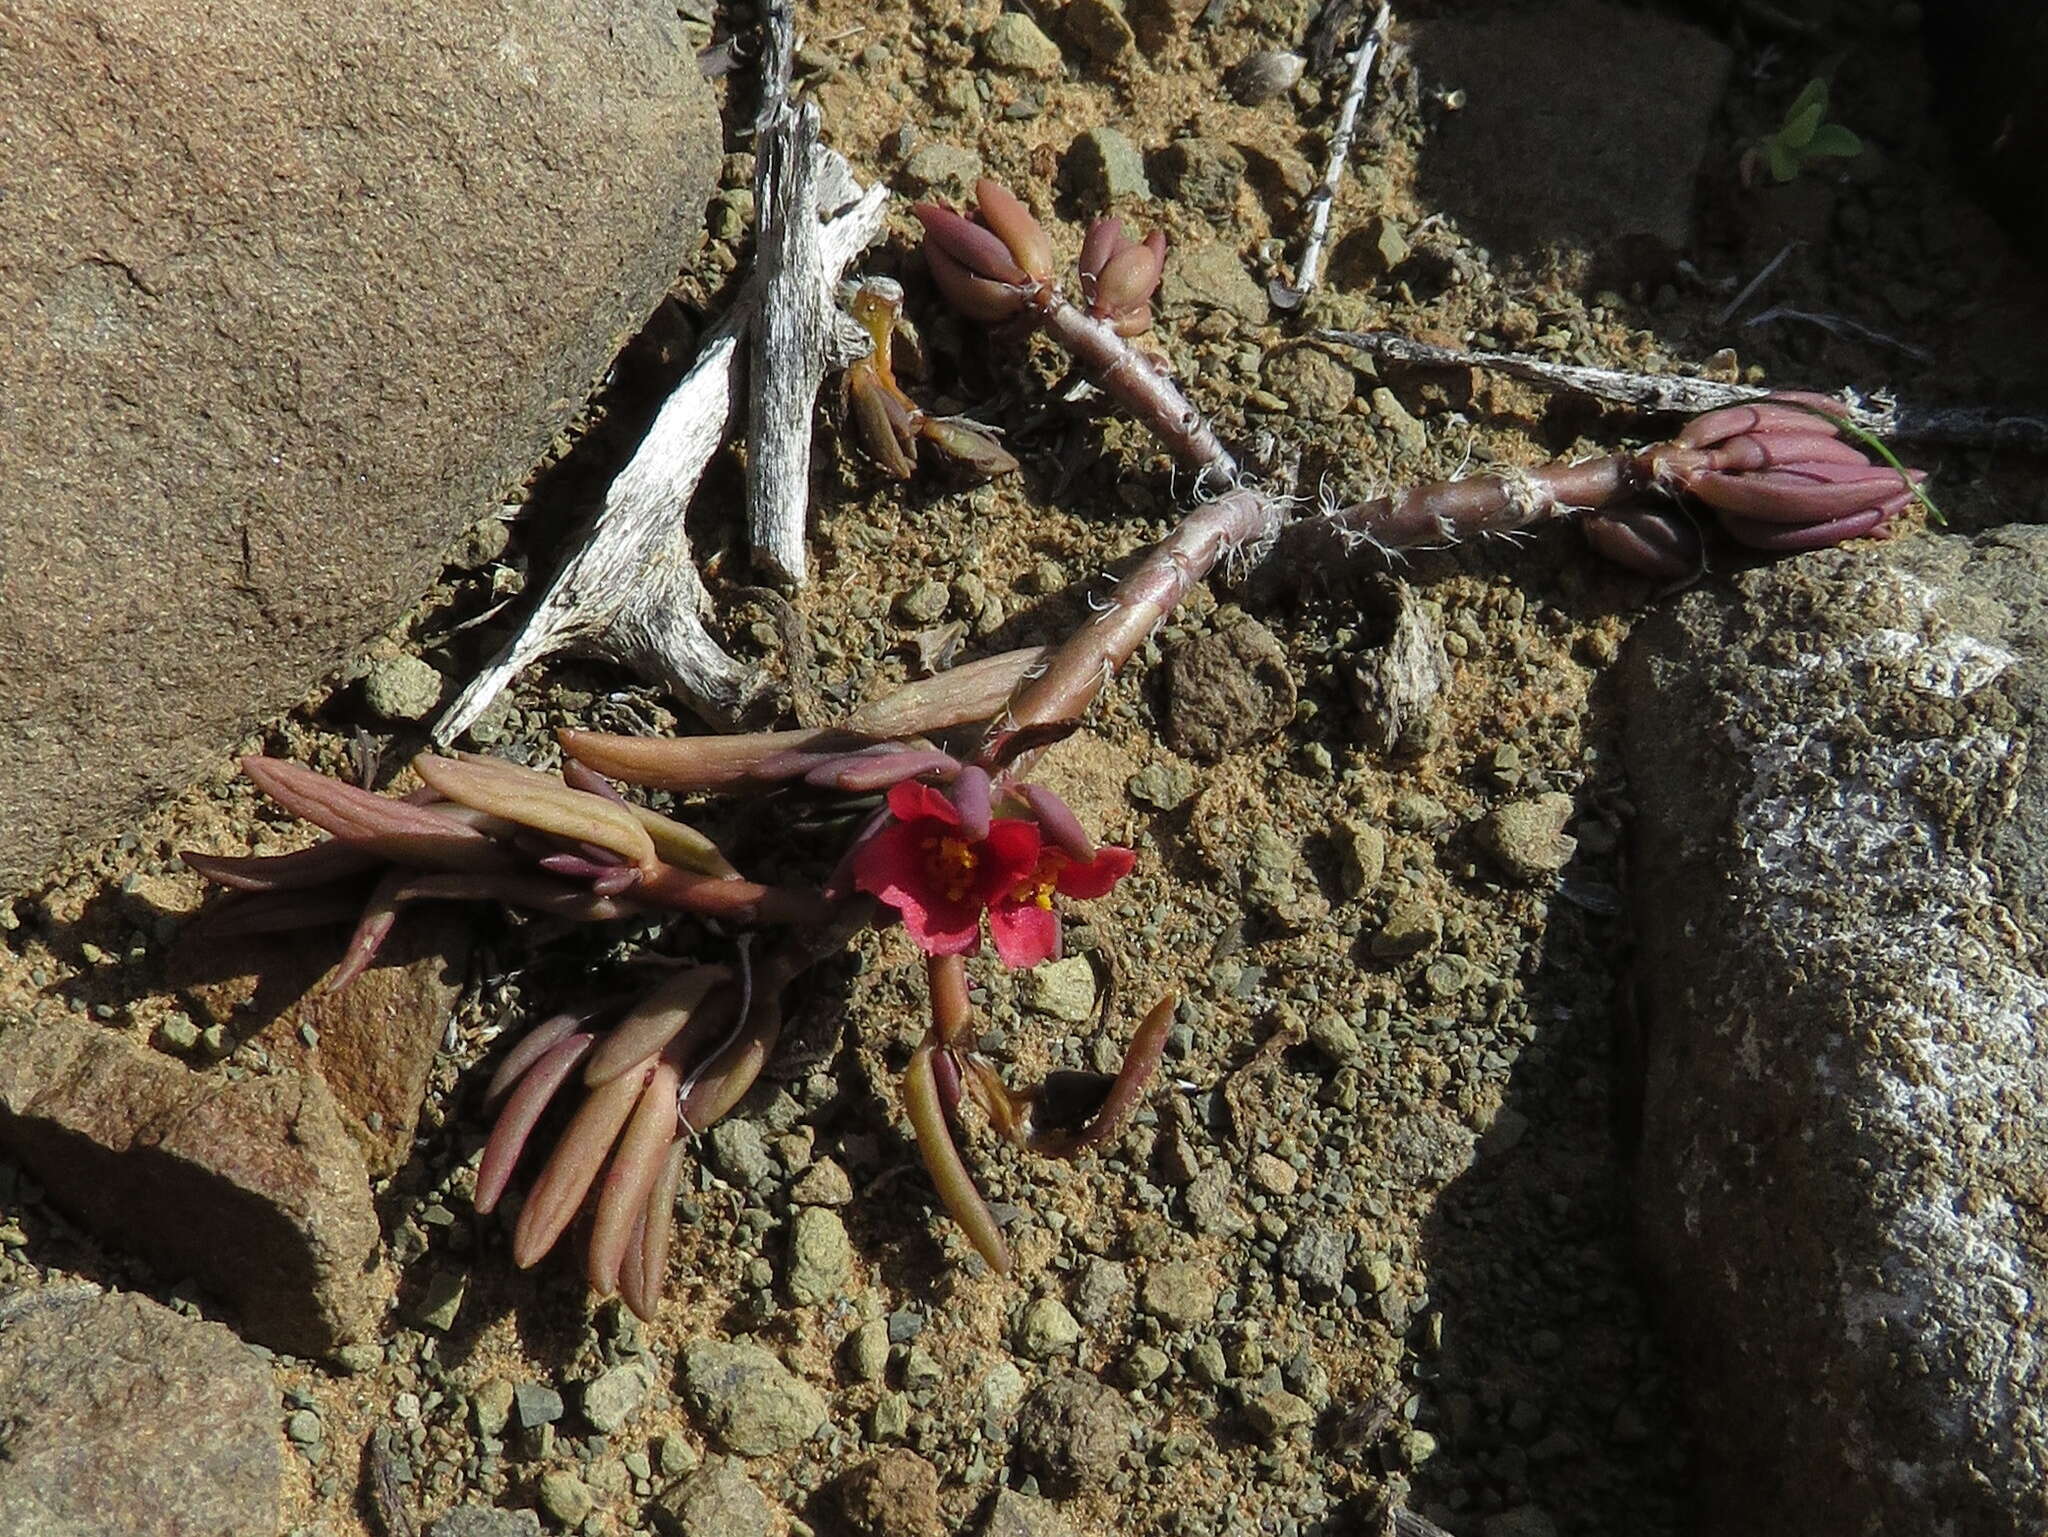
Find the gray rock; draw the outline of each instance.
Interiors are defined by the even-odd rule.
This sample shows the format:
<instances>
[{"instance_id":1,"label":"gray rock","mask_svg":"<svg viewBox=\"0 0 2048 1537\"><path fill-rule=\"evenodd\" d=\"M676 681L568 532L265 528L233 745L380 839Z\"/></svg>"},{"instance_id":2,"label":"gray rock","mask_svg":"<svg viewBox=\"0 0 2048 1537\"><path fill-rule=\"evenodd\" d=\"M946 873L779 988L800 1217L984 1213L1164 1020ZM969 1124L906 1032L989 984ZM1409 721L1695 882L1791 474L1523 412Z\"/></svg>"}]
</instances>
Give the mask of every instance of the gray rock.
<instances>
[{"instance_id":1,"label":"gray rock","mask_svg":"<svg viewBox=\"0 0 2048 1537\"><path fill-rule=\"evenodd\" d=\"M751 1343L701 1340L690 1343L683 1353L682 1382L689 1401L723 1447L742 1456L766 1456L792 1448L810 1437L827 1419L826 1403L816 1389L795 1376L771 1353Z\"/></svg>"},{"instance_id":2,"label":"gray rock","mask_svg":"<svg viewBox=\"0 0 2048 1537\"><path fill-rule=\"evenodd\" d=\"M1465 105L1437 125L1421 162L1419 186L1489 245L1523 249L1552 243L1570 252L1632 257L1636 243L1678 252L1690 247L1694 189L1727 81L1731 52L1710 34L1674 19L1597 0L1562 0L1539 14L1509 10L1477 16L1444 15L1418 25L1411 36L1416 68L1440 89L1465 91ZM1570 51L1554 47L1559 35L1577 40Z\"/></svg>"},{"instance_id":3,"label":"gray rock","mask_svg":"<svg viewBox=\"0 0 2048 1537\"><path fill-rule=\"evenodd\" d=\"M1935 535L1818 554L1738 577L1731 600L1697 592L1639 630L1625 667L1628 773L1637 801L1638 1000L1648 1036L1637 1218L1693 1395L1708 1534L1735 1533L1760 1508L1787 1530L2035 1532L2048 1525L2048 1272L2033 1195L2047 1187L2048 987L2042 980L2048 832L2048 529L2014 528L1973 540Z\"/></svg>"},{"instance_id":4,"label":"gray rock","mask_svg":"<svg viewBox=\"0 0 2048 1537\"><path fill-rule=\"evenodd\" d=\"M1071 1374L1049 1378L1029 1394L1019 1412L1015 1444L1021 1464L1037 1473L1048 1489L1062 1495L1100 1488L1116 1472L1131 1449L1134 1423L1121 1394L1091 1377Z\"/></svg>"},{"instance_id":5,"label":"gray rock","mask_svg":"<svg viewBox=\"0 0 2048 1537\"><path fill-rule=\"evenodd\" d=\"M1298 1281L1306 1294L1316 1298L1333 1295L1343 1281L1351 1246L1351 1234L1322 1222L1305 1222L1295 1227L1281 1244L1278 1257L1282 1272Z\"/></svg>"},{"instance_id":6,"label":"gray rock","mask_svg":"<svg viewBox=\"0 0 2048 1537\"><path fill-rule=\"evenodd\" d=\"M981 40L980 53L984 62L992 68L1008 72L1041 75L1059 74L1064 66L1063 57L1057 45L1028 17L1020 13L1007 12L998 16Z\"/></svg>"},{"instance_id":7,"label":"gray rock","mask_svg":"<svg viewBox=\"0 0 2048 1537\"><path fill-rule=\"evenodd\" d=\"M795 1204L837 1207L849 1204L854 1194L850 1176L834 1158L819 1158L791 1185L790 1198Z\"/></svg>"},{"instance_id":8,"label":"gray rock","mask_svg":"<svg viewBox=\"0 0 2048 1537\"><path fill-rule=\"evenodd\" d=\"M1124 1306L1132 1289L1127 1270L1120 1262L1097 1256L1084 1261L1076 1278L1072 1305L1075 1316L1090 1327L1099 1329L1110 1323Z\"/></svg>"},{"instance_id":9,"label":"gray rock","mask_svg":"<svg viewBox=\"0 0 2048 1537\"><path fill-rule=\"evenodd\" d=\"M696 228L722 147L713 99L670 7L612 0L600 20L537 0L473 7L406 4L369 24L350 9L172 0L148 12L95 2L20 13L0 65L10 131L0 143L0 184L13 189L0 233L0 353L13 361L0 411L0 531L9 591L0 631L0 891L30 882L65 849L133 823L149 797L189 780L262 719L287 707L414 601L465 529L517 484L603 373L623 336L659 303Z\"/></svg>"},{"instance_id":10,"label":"gray rock","mask_svg":"<svg viewBox=\"0 0 2048 1537\"><path fill-rule=\"evenodd\" d=\"M1152 1266L1145 1275L1139 1289L1138 1304L1140 1310L1170 1329L1180 1330L1198 1327L1212 1321L1216 1303L1216 1289L1205 1268L1191 1262L1167 1261Z\"/></svg>"},{"instance_id":11,"label":"gray rock","mask_svg":"<svg viewBox=\"0 0 2048 1537\"><path fill-rule=\"evenodd\" d=\"M1368 824L1347 821L1337 824L1337 842L1340 861L1338 873L1343 893L1347 899L1355 899L1374 890L1383 878L1386 864L1386 841L1379 829Z\"/></svg>"},{"instance_id":12,"label":"gray rock","mask_svg":"<svg viewBox=\"0 0 2048 1537\"><path fill-rule=\"evenodd\" d=\"M1215 218L1227 215L1234 211L1246 171L1246 157L1229 143L1198 137L1176 139L1159 152L1155 162L1161 187L1171 197Z\"/></svg>"},{"instance_id":13,"label":"gray rock","mask_svg":"<svg viewBox=\"0 0 2048 1537\"><path fill-rule=\"evenodd\" d=\"M1422 422L1412 415L1394 392L1386 387L1375 387L1369 395L1373 417L1392 434L1400 452L1410 458L1421 458L1428 450L1428 433Z\"/></svg>"},{"instance_id":14,"label":"gray rock","mask_svg":"<svg viewBox=\"0 0 2048 1537\"><path fill-rule=\"evenodd\" d=\"M1136 50L1137 40L1121 0L1068 0L1060 16L1061 29L1098 62L1113 63L1129 58Z\"/></svg>"},{"instance_id":15,"label":"gray rock","mask_svg":"<svg viewBox=\"0 0 2048 1537\"><path fill-rule=\"evenodd\" d=\"M364 677L361 685L364 705L377 717L388 722L417 722L425 720L436 711L442 696L444 680L432 666L416 656L402 655L375 663Z\"/></svg>"},{"instance_id":16,"label":"gray rock","mask_svg":"<svg viewBox=\"0 0 2048 1537\"><path fill-rule=\"evenodd\" d=\"M1075 1537L1074 1529L1049 1501L1004 1488L999 1489L985 1519L977 1529L978 1537Z\"/></svg>"},{"instance_id":17,"label":"gray rock","mask_svg":"<svg viewBox=\"0 0 2048 1537\"><path fill-rule=\"evenodd\" d=\"M555 1468L543 1473L538 1482L537 1492L541 1507L555 1522L564 1528L572 1530L581 1525L596 1507L596 1498L588 1486L571 1469Z\"/></svg>"},{"instance_id":18,"label":"gray rock","mask_svg":"<svg viewBox=\"0 0 2048 1537\"><path fill-rule=\"evenodd\" d=\"M1118 201L1150 199L1151 192L1141 155L1130 139L1117 129L1098 125L1079 136L1069 150L1062 167L1070 188L1089 208L1100 209Z\"/></svg>"},{"instance_id":19,"label":"gray rock","mask_svg":"<svg viewBox=\"0 0 2048 1537\"><path fill-rule=\"evenodd\" d=\"M6 1426L6 1455L0 1459L0 1533L10 1537L50 1537L101 1532L190 1537L276 1532L283 1521L283 1461L271 1375L257 1356L220 1325L187 1320L144 1298L77 1285L14 1293L0 1300L0 1422Z\"/></svg>"},{"instance_id":20,"label":"gray rock","mask_svg":"<svg viewBox=\"0 0 2048 1537\"><path fill-rule=\"evenodd\" d=\"M291 1069L237 1081L196 1071L104 1028L47 1010L33 1016L0 1006L0 1142L47 1187L51 1199L87 1227L154 1261L163 1273L196 1277L236 1305L245 1334L275 1348L319 1356L374 1331L391 1286L380 1260L380 1232L363 1161L326 1086L317 1078Z\"/></svg>"},{"instance_id":21,"label":"gray rock","mask_svg":"<svg viewBox=\"0 0 2048 1537\"><path fill-rule=\"evenodd\" d=\"M1025 972L1022 993L1024 1005L1036 1012L1067 1022L1080 1023L1089 1020L1094 1014L1097 990L1092 964L1086 956L1077 955L1039 965Z\"/></svg>"},{"instance_id":22,"label":"gray rock","mask_svg":"<svg viewBox=\"0 0 2048 1537\"><path fill-rule=\"evenodd\" d=\"M521 1428L530 1430L559 1421L565 1412L565 1403L560 1393L542 1384L529 1382L520 1384L513 1390L512 1407Z\"/></svg>"},{"instance_id":23,"label":"gray rock","mask_svg":"<svg viewBox=\"0 0 2048 1537\"><path fill-rule=\"evenodd\" d=\"M427 1530L427 1537L539 1537L541 1527L537 1515L531 1510L501 1510L485 1505L470 1503L451 1509L435 1520Z\"/></svg>"},{"instance_id":24,"label":"gray rock","mask_svg":"<svg viewBox=\"0 0 2048 1537\"><path fill-rule=\"evenodd\" d=\"M1027 1303L1020 1313L1013 1334L1014 1348L1027 1359L1036 1362L1044 1362L1073 1348L1081 1338L1081 1328L1069 1309L1056 1298L1038 1297Z\"/></svg>"},{"instance_id":25,"label":"gray rock","mask_svg":"<svg viewBox=\"0 0 2048 1537\"><path fill-rule=\"evenodd\" d=\"M768 1151L759 1125L751 1119L728 1119L713 1127L705 1139L710 1162L719 1174L738 1187L746 1189L770 1179L776 1171L776 1164Z\"/></svg>"},{"instance_id":26,"label":"gray rock","mask_svg":"<svg viewBox=\"0 0 2048 1537\"><path fill-rule=\"evenodd\" d=\"M1175 310L1186 307L1227 312L1250 324L1264 323L1271 311L1267 291L1252 277L1235 251L1221 241L1170 252L1160 290L1160 303Z\"/></svg>"},{"instance_id":27,"label":"gray rock","mask_svg":"<svg viewBox=\"0 0 2048 1537\"><path fill-rule=\"evenodd\" d=\"M1313 1422L1314 1410L1305 1400L1294 1394L1283 1390L1254 1394L1245 1401L1244 1410L1246 1421L1260 1439L1270 1442L1284 1439L1293 1432Z\"/></svg>"},{"instance_id":28,"label":"gray rock","mask_svg":"<svg viewBox=\"0 0 2048 1537\"><path fill-rule=\"evenodd\" d=\"M980 155L974 150L950 143L931 142L917 146L905 159L903 170L904 189L919 194L935 195L965 200L984 171ZM923 587L938 586L939 593L936 609L929 617L936 618L945 609L946 591L944 584L927 581ZM908 602L898 601L907 618L917 618L908 611Z\"/></svg>"},{"instance_id":29,"label":"gray rock","mask_svg":"<svg viewBox=\"0 0 2048 1537\"><path fill-rule=\"evenodd\" d=\"M1174 645L1166 654L1166 707L1168 740L1178 750L1200 761L1211 762L1266 740L1292 722L1298 694L1284 648L1266 627L1248 618L1218 633L1199 636Z\"/></svg>"},{"instance_id":30,"label":"gray rock","mask_svg":"<svg viewBox=\"0 0 2048 1537\"><path fill-rule=\"evenodd\" d=\"M1436 704L1454 674L1444 643L1440 618L1403 581L1390 589L1394 612L1386 642L1353 660L1349 688L1359 716L1359 740L1378 753L1424 751L1437 733Z\"/></svg>"},{"instance_id":31,"label":"gray rock","mask_svg":"<svg viewBox=\"0 0 2048 1537\"><path fill-rule=\"evenodd\" d=\"M614 1433L624 1425L646 1400L652 1385L651 1376L647 1368L639 1362L624 1362L609 1368L583 1385L581 1408L584 1419L596 1430L604 1434Z\"/></svg>"},{"instance_id":32,"label":"gray rock","mask_svg":"<svg viewBox=\"0 0 2048 1537\"><path fill-rule=\"evenodd\" d=\"M1514 880L1536 885L1554 878L1574 856L1578 842L1562 831L1575 812L1570 795L1552 791L1533 798L1500 806L1482 818L1475 830L1475 839Z\"/></svg>"},{"instance_id":33,"label":"gray rock","mask_svg":"<svg viewBox=\"0 0 2048 1537\"><path fill-rule=\"evenodd\" d=\"M872 1319L851 1331L843 1345L843 1357L848 1371L854 1380L860 1382L880 1382L886 1370L890 1345L885 1321Z\"/></svg>"},{"instance_id":34,"label":"gray rock","mask_svg":"<svg viewBox=\"0 0 2048 1537\"><path fill-rule=\"evenodd\" d=\"M1154 762L1148 765L1129 778L1125 789L1132 799L1159 810L1175 810L1195 793L1197 782L1194 772L1183 764Z\"/></svg>"},{"instance_id":35,"label":"gray rock","mask_svg":"<svg viewBox=\"0 0 2048 1537\"><path fill-rule=\"evenodd\" d=\"M1370 942L1370 951L1375 958L1397 960L1420 954L1439 943L1442 933L1442 915L1437 903L1420 893L1402 896L1390 906L1385 920Z\"/></svg>"},{"instance_id":36,"label":"gray rock","mask_svg":"<svg viewBox=\"0 0 2048 1537\"><path fill-rule=\"evenodd\" d=\"M825 1303L844 1292L851 1280L853 1271L853 1249L843 1221L835 1211L823 1206L806 1206L797 1211L790 1228L787 1286L790 1299L799 1306Z\"/></svg>"},{"instance_id":37,"label":"gray rock","mask_svg":"<svg viewBox=\"0 0 2048 1537\"><path fill-rule=\"evenodd\" d=\"M737 1460L716 1457L654 1501L649 1512L658 1528L669 1537L768 1537L774 1527L773 1514L765 1496L747 1476Z\"/></svg>"},{"instance_id":38,"label":"gray rock","mask_svg":"<svg viewBox=\"0 0 2048 1537\"><path fill-rule=\"evenodd\" d=\"M1284 95L1301 79L1306 63L1302 55L1282 50L1263 50L1249 55L1230 71L1225 82L1233 97L1245 106L1258 106Z\"/></svg>"},{"instance_id":39,"label":"gray rock","mask_svg":"<svg viewBox=\"0 0 2048 1537\"><path fill-rule=\"evenodd\" d=\"M1357 383L1353 370L1318 346L1298 345L1270 354L1261 369L1267 387L1285 399L1298 417L1331 421L1342 413L1355 399Z\"/></svg>"}]
</instances>

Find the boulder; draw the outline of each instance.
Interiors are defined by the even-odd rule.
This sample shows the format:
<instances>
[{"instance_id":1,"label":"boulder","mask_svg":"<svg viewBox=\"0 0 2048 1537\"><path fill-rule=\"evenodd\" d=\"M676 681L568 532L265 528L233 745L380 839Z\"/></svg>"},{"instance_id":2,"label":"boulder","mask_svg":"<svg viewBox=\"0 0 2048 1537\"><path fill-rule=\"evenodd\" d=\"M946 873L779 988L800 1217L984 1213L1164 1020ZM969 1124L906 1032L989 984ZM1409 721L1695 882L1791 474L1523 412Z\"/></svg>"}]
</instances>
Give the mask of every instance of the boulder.
<instances>
[{"instance_id":1,"label":"boulder","mask_svg":"<svg viewBox=\"0 0 2048 1537\"><path fill-rule=\"evenodd\" d=\"M1707 1535L1777 1531L2034 1533L2048 1527L2048 1141L2048 946L2048 528L2015 528L1978 538L1922 536L1808 556L1737 578L1732 596L1700 589L1637 632L1625 669L1628 769L1639 810L1632 886L1646 1067L1636 1209L1654 1285L1691 1388Z\"/></svg>"},{"instance_id":2,"label":"boulder","mask_svg":"<svg viewBox=\"0 0 2048 1537\"><path fill-rule=\"evenodd\" d=\"M0 1424L6 1425L6 1455L0 1458L0 1537L62 1537L90 1532L152 1533L159 1537L210 1537L277 1532L283 1521L283 1452L270 1373L257 1355L217 1324L186 1319L140 1296L103 1294L88 1285L63 1285L0 1297Z\"/></svg>"},{"instance_id":3,"label":"boulder","mask_svg":"<svg viewBox=\"0 0 2048 1537\"><path fill-rule=\"evenodd\" d=\"M0 28L0 188L0 355L9 359L0 437L0 892L30 883L68 848L128 825L152 796L183 784L257 722L289 705L425 591L455 538L517 486L689 255L722 148L712 98L669 7L641 0L318 6L22 0Z\"/></svg>"},{"instance_id":4,"label":"boulder","mask_svg":"<svg viewBox=\"0 0 2048 1537\"><path fill-rule=\"evenodd\" d=\"M363 1159L321 1079L295 1070L230 1078L225 1071L198 1072L104 1027L47 1010L35 1015L0 1007L0 1143L45 1186L51 1202L112 1244L150 1259L169 1278L193 1277L235 1305L244 1333L267 1346L303 1355L324 1355L372 1333L381 1317L390 1279L378 1265L380 1233Z\"/></svg>"}]
</instances>

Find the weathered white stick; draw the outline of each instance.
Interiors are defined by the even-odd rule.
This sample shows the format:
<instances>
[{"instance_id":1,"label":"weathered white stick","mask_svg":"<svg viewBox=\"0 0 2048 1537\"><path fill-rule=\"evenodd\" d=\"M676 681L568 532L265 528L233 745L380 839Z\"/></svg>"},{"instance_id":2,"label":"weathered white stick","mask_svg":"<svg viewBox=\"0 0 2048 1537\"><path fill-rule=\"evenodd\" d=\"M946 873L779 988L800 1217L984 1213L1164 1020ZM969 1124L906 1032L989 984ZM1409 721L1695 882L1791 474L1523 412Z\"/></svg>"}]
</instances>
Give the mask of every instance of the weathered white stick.
<instances>
[{"instance_id":1,"label":"weathered white stick","mask_svg":"<svg viewBox=\"0 0 2048 1537\"><path fill-rule=\"evenodd\" d=\"M1373 67L1390 25L1391 4L1383 4L1353 56L1353 68L1342 103L1323 179L1310 197L1310 230L1292 287L1275 278L1269 286L1269 295L1277 307L1286 310L1296 308L1316 286L1338 187L1354 141L1359 113L1368 93Z\"/></svg>"},{"instance_id":2,"label":"weathered white stick","mask_svg":"<svg viewBox=\"0 0 2048 1537\"><path fill-rule=\"evenodd\" d=\"M1395 333L1328 330L1316 333L1320 339L1361 350L1391 361L1427 366L1480 367L1551 388L1592 396L1649 411L1692 415L1759 398L1767 389L1683 376L1649 374L1556 363L1526 355L1447 348L1417 341ZM2003 445L2041 448L2048 445L2048 413L2025 414L1994 408L1926 408L1900 404L1881 394L1871 396L1867 404L1853 391L1830 389L1825 392L1846 402L1848 420L1876 436L1916 442L1986 447Z\"/></svg>"},{"instance_id":3,"label":"weathered white stick","mask_svg":"<svg viewBox=\"0 0 2048 1537\"><path fill-rule=\"evenodd\" d=\"M645 439L608 489L603 507L561 566L521 630L450 706L432 730L435 742L449 743L467 729L522 669L571 646L619 663L669 691L682 703L715 725L728 727L763 686L758 674L723 651L702 625L709 599L692 557L683 515L710 459L724 439L732 409L739 344L761 301L763 273L751 273L734 305L706 337L695 364L658 413ZM837 153L819 149L815 184L825 205L815 222L820 254L817 281L828 302L841 274L882 229L887 192L879 186L862 191Z\"/></svg>"},{"instance_id":4,"label":"weathered white stick","mask_svg":"<svg viewBox=\"0 0 2048 1537\"><path fill-rule=\"evenodd\" d=\"M748 523L755 567L767 579L792 587L803 586L807 575L806 537L816 398L825 373L837 274L821 281L821 252L816 222L805 216L817 201L814 156L821 121L815 103L792 104L787 95L795 48L794 24L786 4L770 6L762 108L756 138L757 269L764 283L762 310L752 336L747 478Z\"/></svg>"}]
</instances>

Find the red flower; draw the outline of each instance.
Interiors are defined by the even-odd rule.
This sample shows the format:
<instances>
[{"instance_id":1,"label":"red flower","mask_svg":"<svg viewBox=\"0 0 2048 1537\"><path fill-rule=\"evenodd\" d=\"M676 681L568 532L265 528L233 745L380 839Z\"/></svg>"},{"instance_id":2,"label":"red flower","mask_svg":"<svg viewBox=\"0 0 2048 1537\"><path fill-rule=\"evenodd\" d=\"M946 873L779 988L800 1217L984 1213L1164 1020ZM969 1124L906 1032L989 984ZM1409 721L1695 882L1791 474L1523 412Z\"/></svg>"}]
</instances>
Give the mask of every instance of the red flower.
<instances>
[{"instance_id":1,"label":"red flower","mask_svg":"<svg viewBox=\"0 0 2048 1537\"><path fill-rule=\"evenodd\" d=\"M989 904L990 928L999 956L1011 968L1023 969L1057 957L1061 949L1060 922L1052 901L1054 894L1086 900L1104 895L1135 866L1135 854L1123 847L1102 847L1085 861L1056 846L1043 846L1031 871Z\"/></svg>"},{"instance_id":2,"label":"red flower","mask_svg":"<svg viewBox=\"0 0 2048 1537\"><path fill-rule=\"evenodd\" d=\"M978 946L982 911L1033 877L1041 861L1041 835L1035 823L1012 817L992 818L986 836L977 840L968 836L958 811L945 795L919 781L903 781L890 789L888 803L893 819L862 846L853 858L852 884L898 910L913 941L929 955L967 954Z\"/></svg>"}]
</instances>

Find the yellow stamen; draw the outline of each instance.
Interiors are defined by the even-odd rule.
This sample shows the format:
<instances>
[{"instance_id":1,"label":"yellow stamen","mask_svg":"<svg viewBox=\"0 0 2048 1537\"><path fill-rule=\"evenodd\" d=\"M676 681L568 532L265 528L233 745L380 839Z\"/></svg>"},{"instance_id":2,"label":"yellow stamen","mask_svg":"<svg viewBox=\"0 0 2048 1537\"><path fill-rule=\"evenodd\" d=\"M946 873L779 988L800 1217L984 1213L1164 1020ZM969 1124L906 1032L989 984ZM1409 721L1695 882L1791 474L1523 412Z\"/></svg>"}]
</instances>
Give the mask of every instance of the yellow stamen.
<instances>
[{"instance_id":1,"label":"yellow stamen","mask_svg":"<svg viewBox=\"0 0 2048 1537\"><path fill-rule=\"evenodd\" d=\"M972 886L979 860L974 846L963 839L944 835L930 835L921 840L927 874L949 901L964 900Z\"/></svg>"}]
</instances>

